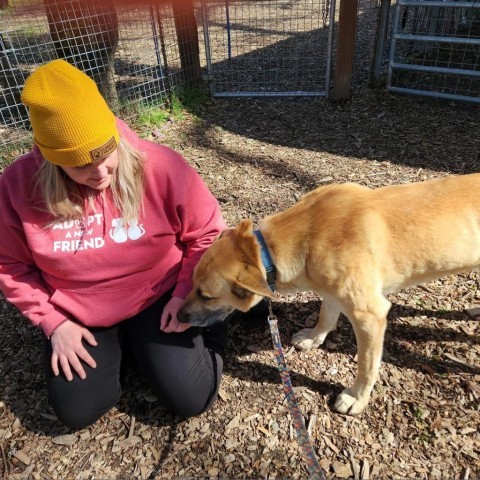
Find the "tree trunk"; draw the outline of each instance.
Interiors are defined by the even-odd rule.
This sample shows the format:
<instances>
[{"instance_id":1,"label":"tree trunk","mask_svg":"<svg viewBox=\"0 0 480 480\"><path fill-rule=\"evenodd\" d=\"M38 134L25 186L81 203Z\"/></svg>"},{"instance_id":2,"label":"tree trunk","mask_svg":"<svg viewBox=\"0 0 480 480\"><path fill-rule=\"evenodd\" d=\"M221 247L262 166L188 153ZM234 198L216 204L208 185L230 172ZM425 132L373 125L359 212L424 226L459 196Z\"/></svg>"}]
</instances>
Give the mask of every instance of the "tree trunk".
<instances>
[{"instance_id":1,"label":"tree trunk","mask_svg":"<svg viewBox=\"0 0 480 480\"><path fill-rule=\"evenodd\" d=\"M201 83L201 76L198 32L197 25L194 13L194 9L193 0L173 0L172 5L177 36L179 47L181 65L186 84L192 87L198 87Z\"/></svg>"},{"instance_id":2,"label":"tree trunk","mask_svg":"<svg viewBox=\"0 0 480 480\"><path fill-rule=\"evenodd\" d=\"M118 42L118 20L114 0L44 0L51 35L57 55L76 66L95 80L102 94L112 109L118 106L118 99L114 79L114 56Z\"/></svg>"}]
</instances>

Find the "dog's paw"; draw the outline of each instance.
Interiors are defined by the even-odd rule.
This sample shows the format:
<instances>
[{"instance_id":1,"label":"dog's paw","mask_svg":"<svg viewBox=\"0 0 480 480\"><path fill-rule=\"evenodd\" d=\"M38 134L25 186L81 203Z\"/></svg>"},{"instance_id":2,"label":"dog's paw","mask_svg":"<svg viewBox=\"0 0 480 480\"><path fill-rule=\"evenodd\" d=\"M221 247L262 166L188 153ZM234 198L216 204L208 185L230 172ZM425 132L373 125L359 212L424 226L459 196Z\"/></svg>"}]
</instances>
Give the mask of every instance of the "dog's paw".
<instances>
[{"instance_id":1,"label":"dog's paw","mask_svg":"<svg viewBox=\"0 0 480 480\"><path fill-rule=\"evenodd\" d=\"M306 328L294 334L291 341L294 346L299 350L304 351L308 351L312 349L316 348L324 342L325 336L315 336L314 329L312 328Z\"/></svg>"},{"instance_id":2,"label":"dog's paw","mask_svg":"<svg viewBox=\"0 0 480 480\"><path fill-rule=\"evenodd\" d=\"M351 389L345 389L337 398L335 403L334 408L337 412L354 416L360 415L364 410L368 402L368 398L366 399L359 399L352 395Z\"/></svg>"}]
</instances>

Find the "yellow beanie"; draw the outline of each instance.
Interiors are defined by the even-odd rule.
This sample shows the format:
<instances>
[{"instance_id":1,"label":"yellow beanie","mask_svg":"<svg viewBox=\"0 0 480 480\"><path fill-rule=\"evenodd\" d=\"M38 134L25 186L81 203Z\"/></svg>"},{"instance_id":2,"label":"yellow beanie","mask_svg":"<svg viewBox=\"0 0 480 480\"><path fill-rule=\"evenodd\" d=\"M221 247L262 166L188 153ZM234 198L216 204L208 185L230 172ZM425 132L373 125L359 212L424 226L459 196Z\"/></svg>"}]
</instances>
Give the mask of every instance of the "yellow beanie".
<instances>
[{"instance_id":1,"label":"yellow beanie","mask_svg":"<svg viewBox=\"0 0 480 480\"><path fill-rule=\"evenodd\" d=\"M107 156L115 150L119 141L119 135L114 115L101 95L94 81L81 71L64 60L54 60L38 68L27 78L22 94L22 101L29 109L29 114L34 136L34 142L39 148L44 158L57 165L68 167L85 165Z\"/></svg>"}]
</instances>

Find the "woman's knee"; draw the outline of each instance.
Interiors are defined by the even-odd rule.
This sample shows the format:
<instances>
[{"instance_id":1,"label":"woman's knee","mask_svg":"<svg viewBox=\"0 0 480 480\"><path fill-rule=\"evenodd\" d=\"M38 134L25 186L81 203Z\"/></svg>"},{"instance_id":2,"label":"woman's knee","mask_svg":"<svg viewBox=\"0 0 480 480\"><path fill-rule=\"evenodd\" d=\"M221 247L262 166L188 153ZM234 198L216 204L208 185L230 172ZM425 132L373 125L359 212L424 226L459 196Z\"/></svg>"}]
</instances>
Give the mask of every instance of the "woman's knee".
<instances>
[{"instance_id":1,"label":"woman's knee","mask_svg":"<svg viewBox=\"0 0 480 480\"><path fill-rule=\"evenodd\" d=\"M200 368L201 362L194 364L187 362L175 369L163 371L163 375L155 374L157 375L147 375L151 387L154 392L162 403L172 412L186 418L196 416L201 414L208 410L213 404L217 397L222 375L223 365L222 359L212 353L209 361Z\"/></svg>"},{"instance_id":2,"label":"woman's knee","mask_svg":"<svg viewBox=\"0 0 480 480\"><path fill-rule=\"evenodd\" d=\"M50 398L50 403L58 419L65 425L76 430L85 428L93 424L118 403L121 393L120 391L110 398L103 398L96 401L92 397L88 397L83 400L79 399L66 401L56 401Z\"/></svg>"},{"instance_id":3,"label":"woman's knee","mask_svg":"<svg viewBox=\"0 0 480 480\"><path fill-rule=\"evenodd\" d=\"M98 414L97 412L87 412L83 410L67 409L53 405L52 406L54 411L58 419L65 425L70 428L74 430L79 430L87 427L93 424L101 417L103 413Z\"/></svg>"},{"instance_id":4,"label":"woman's knee","mask_svg":"<svg viewBox=\"0 0 480 480\"><path fill-rule=\"evenodd\" d=\"M171 412L184 418L194 417L202 414L209 410L215 402L218 396L217 391L215 393L206 398L203 398L193 394L188 396L189 397L182 396L182 398L161 398L164 404Z\"/></svg>"},{"instance_id":5,"label":"woman's knee","mask_svg":"<svg viewBox=\"0 0 480 480\"><path fill-rule=\"evenodd\" d=\"M97 363L97 368L92 368L85 364L86 379L80 379L75 372L72 381L67 381L63 373L55 376L51 367L52 346L50 341L45 336L44 343L44 366L49 402L61 422L73 429L81 429L93 424L119 401L121 393L120 374L122 357L121 338L121 331L116 326L112 327L92 330L98 345L94 347L85 343L85 347Z\"/></svg>"}]
</instances>

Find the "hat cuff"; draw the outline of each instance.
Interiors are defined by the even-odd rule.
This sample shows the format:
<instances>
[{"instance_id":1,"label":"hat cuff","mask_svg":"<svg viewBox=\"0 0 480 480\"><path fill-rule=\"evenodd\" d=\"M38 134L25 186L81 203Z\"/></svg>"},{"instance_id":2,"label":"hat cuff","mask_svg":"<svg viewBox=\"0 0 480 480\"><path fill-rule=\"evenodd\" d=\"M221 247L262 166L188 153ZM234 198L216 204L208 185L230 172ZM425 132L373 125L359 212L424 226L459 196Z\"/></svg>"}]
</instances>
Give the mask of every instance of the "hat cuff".
<instances>
[{"instance_id":1,"label":"hat cuff","mask_svg":"<svg viewBox=\"0 0 480 480\"><path fill-rule=\"evenodd\" d=\"M43 157L50 162L56 165L66 167L75 167L87 165L99 159L105 158L115 150L119 143L119 134L116 125L115 117L114 116L112 128L108 133L87 142L82 145L61 149L56 149L43 145L34 137L35 144L39 147Z\"/></svg>"}]
</instances>

